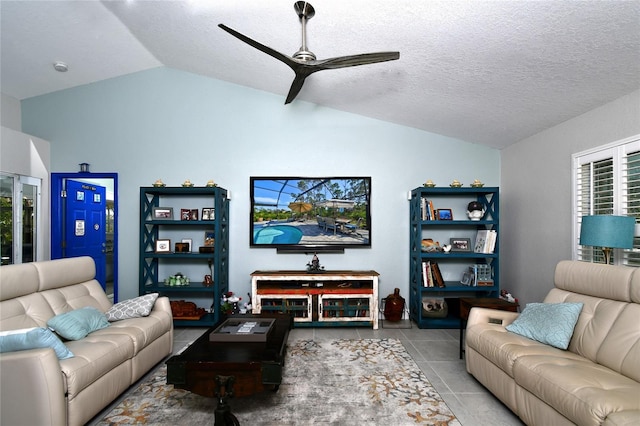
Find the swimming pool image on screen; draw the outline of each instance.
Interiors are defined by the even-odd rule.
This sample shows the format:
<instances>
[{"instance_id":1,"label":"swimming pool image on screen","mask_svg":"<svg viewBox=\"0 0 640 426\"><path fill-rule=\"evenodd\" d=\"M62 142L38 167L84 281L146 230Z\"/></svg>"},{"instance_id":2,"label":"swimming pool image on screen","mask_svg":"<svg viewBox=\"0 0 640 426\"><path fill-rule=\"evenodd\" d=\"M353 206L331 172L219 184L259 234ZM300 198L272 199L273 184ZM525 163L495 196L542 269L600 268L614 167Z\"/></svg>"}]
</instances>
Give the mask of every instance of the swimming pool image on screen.
<instances>
[{"instance_id":1,"label":"swimming pool image on screen","mask_svg":"<svg viewBox=\"0 0 640 426\"><path fill-rule=\"evenodd\" d=\"M254 226L253 233L253 239L255 244L298 244L303 236L303 232L296 227L287 225L271 225L267 226Z\"/></svg>"},{"instance_id":2,"label":"swimming pool image on screen","mask_svg":"<svg viewBox=\"0 0 640 426\"><path fill-rule=\"evenodd\" d=\"M251 247L272 248L287 251L328 251L349 248L371 247L371 177L325 177L315 178L293 177L250 177L250 197L251 201L249 238Z\"/></svg>"}]
</instances>

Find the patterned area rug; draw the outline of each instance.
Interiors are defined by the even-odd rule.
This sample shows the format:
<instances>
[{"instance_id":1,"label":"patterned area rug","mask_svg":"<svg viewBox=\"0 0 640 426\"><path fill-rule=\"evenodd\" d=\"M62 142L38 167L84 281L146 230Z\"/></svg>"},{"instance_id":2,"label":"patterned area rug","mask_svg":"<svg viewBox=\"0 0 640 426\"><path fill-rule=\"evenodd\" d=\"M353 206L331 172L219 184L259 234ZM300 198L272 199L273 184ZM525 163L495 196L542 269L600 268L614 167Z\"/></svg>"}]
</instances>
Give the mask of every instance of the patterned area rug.
<instances>
[{"instance_id":1,"label":"patterned area rug","mask_svg":"<svg viewBox=\"0 0 640 426\"><path fill-rule=\"evenodd\" d=\"M259 425L442 425L460 426L459 422L407 352L400 341L395 339L360 339L356 340L295 340L289 342L282 384L277 392L267 392L249 397L230 399L232 410L242 426ZM166 367L162 365L100 421L98 425L143 424L155 425L213 424L216 399L199 396L166 384Z\"/></svg>"}]
</instances>

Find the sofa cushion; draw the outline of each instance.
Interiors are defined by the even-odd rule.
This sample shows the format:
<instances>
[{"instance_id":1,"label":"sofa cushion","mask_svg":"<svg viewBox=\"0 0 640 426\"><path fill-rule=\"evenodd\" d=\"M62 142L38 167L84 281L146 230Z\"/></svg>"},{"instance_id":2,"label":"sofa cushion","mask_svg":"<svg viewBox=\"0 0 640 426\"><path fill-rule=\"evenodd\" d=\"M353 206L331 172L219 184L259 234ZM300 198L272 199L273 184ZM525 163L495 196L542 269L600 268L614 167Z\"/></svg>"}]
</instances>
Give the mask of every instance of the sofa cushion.
<instances>
[{"instance_id":1,"label":"sofa cushion","mask_svg":"<svg viewBox=\"0 0 640 426\"><path fill-rule=\"evenodd\" d=\"M529 303L517 319L512 323L506 326L507 330L531 339L562 349L566 349L569 345L574 329L583 306L583 303Z\"/></svg>"},{"instance_id":2,"label":"sofa cushion","mask_svg":"<svg viewBox=\"0 0 640 426\"><path fill-rule=\"evenodd\" d=\"M514 376L516 383L555 409L572 422L581 425L600 425L610 413L624 409L640 409L640 383L585 358L577 359L571 352L556 350L555 354L535 355L519 357L514 366Z\"/></svg>"},{"instance_id":3,"label":"sofa cushion","mask_svg":"<svg viewBox=\"0 0 640 426\"><path fill-rule=\"evenodd\" d=\"M124 320L114 322L106 329L96 331L94 335L99 336L102 334L122 334L126 335L133 341L134 347L134 355L136 355L146 347L164 334L171 328L172 322L172 318L170 314L165 311L153 310L149 316L136 318L131 318Z\"/></svg>"},{"instance_id":4,"label":"sofa cushion","mask_svg":"<svg viewBox=\"0 0 640 426\"><path fill-rule=\"evenodd\" d=\"M5 352L10 352L41 348L52 348L55 352L58 359L66 359L74 356L73 354L55 334L46 328L36 327L37 328L23 329L0 332L0 353Z\"/></svg>"},{"instance_id":5,"label":"sofa cushion","mask_svg":"<svg viewBox=\"0 0 640 426\"><path fill-rule=\"evenodd\" d=\"M554 356L561 350L514 333L507 332L504 327L494 324L488 324L478 323L467 328L465 335L465 341L468 346L478 352L484 357L497 366L509 376L513 377L513 368L518 358L531 355L545 355ZM583 358L579 355L564 351L566 357L578 360Z\"/></svg>"},{"instance_id":6,"label":"sofa cushion","mask_svg":"<svg viewBox=\"0 0 640 426\"><path fill-rule=\"evenodd\" d=\"M104 376L124 363L130 363L134 355L134 346L132 341L128 336L119 334L98 334L109 330L103 329L84 338L76 341L70 341L66 343L75 356L65 360L61 360L60 364L67 390L69 400L75 398L78 394ZM131 380L131 371L129 366L126 380Z\"/></svg>"},{"instance_id":7,"label":"sofa cushion","mask_svg":"<svg viewBox=\"0 0 640 426\"><path fill-rule=\"evenodd\" d=\"M131 299L120 302L112 306L105 314L108 321L116 321L133 318L143 317L148 316L152 309L155 302L159 295L159 293L150 293L152 294L147 294Z\"/></svg>"},{"instance_id":8,"label":"sofa cushion","mask_svg":"<svg viewBox=\"0 0 640 426\"><path fill-rule=\"evenodd\" d=\"M86 307L78 309L62 314L57 315L47 321L47 325L58 334L68 340L78 340L83 338L92 332L110 326L103 313L92 307Z\"/></svg>"}]
</instances>

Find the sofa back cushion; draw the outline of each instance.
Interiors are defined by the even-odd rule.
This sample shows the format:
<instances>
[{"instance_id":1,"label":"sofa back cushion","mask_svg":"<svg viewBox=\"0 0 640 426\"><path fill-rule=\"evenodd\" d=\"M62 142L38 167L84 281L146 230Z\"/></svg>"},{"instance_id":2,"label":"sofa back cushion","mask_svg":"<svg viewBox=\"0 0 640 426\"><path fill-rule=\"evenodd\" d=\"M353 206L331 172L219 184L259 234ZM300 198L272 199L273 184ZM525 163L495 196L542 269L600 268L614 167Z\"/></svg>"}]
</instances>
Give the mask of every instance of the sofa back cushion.
<instances>
[{"instance_id":1,"label":"sofa back cushion","mask_svg":"<svg viewBox=\"0 0 640 426\"><path fill-rule=\"evenodd\" d=\"M37 293L26 295L12 299L0 301L0 331L4 331L37 327L46 327L46 323L48 319L55 315L53 311L41 294ZM1 285L4 286L4 281Z\"/></svg>"},{"instance_id":2,"label":"sofa back cushion","mask_svg":"<svg viewBox=\"0 0 640 426\"><path fill-rule=\"evenodd\" d=\"M556 267L554 279L555 287L561 289L576 293L593 296L600 298L627 302L631 302L633 293L640 298L640 277L633 278L634 274L638 268L591 263L580 261L569 261L565 260L559 262ZM640 303L640 299L636 299L634 303Z\"/></svg>"},{"instance_id":3,"label":"sofa back cushion","mask_svg":"<svg viewBox=\"0 0 640 426\"><path fill-rule=\"evenodd\" d=\"M113 305L95 278L95 265L93 259L87 256L46 261L2 266L0 270L0 331L37 327L46 327L46 322L55 315L87 306L93 307L104 313Z\"/></svg>"},{"instance_id":4,"label":"sofa back cushion","mask_svg":"<svg viewBox=\"0 0 640 426\"><path fill-rule=\"evenodd\" d=\"M38 273L39 291L49 290L49 289L65 287L74 284L90 281L94 279L96 271L94 261L91 257L85 256L68 258L33 263Z\"/></svg>"},{"instance_id":5,"label":"sofa back cushion","mask_svg":"<svg viewBox=\"0 0 640 426\"><path fill-rule=\"evenodd\" d=\"M24 264L13 264L0 267L0 301L8 300L37 292L39 287L38 272L33 263L26 263Z\"/></svg>"},{"instance_id":6,"label":"sofa back cushion","mask_svg":"<svg viewBox=\"0 0 640 426\"><path fill-rule=\"evenodd\" d=\"M55 315L64 313L85 307L93 307L104 313L112 306L112 302L108 299L100 284L95 280L85 282L39 292L42 295L51 307Z\"/></svg>"},{"instance_id":7,"label":"sofa back cushion","mask_svg":"<svg viewBox=\"0 0 640 426\"><path fill-rule=\"evenodd\" d=\"M605 265L574 261L562 261L557 266L555 276L555 288L550 291L544 301L548 303L577 302L584 304L574 331L568 350L634 379L640 382L640 370L634 367L640 364L640 320L640 305L632 301L636 286L640 284L640 280L636 279L638 268Z\"/></svg>"}]
</instances>

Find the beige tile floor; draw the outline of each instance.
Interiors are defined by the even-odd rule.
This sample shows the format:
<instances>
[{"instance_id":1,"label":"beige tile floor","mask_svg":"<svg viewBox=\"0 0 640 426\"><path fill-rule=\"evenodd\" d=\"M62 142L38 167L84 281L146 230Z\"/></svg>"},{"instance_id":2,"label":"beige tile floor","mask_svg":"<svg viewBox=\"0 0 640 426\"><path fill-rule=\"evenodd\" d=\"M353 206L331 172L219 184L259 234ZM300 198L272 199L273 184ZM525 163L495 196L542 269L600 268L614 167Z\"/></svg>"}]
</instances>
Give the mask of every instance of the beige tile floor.
<instances>
[{"instance_id":1,"label":"beige tile floor","mask_svg":"<svg viewBox=\"0 0 640 426\"><path fill-rule=\"evenodd\" d=\"M524 425L521 421L505 406L471 376L466 371L464 361L459 359L459 330L420 329L404 320L399 323L383 322L378 330L357 327L331 328L293 328L289 339L296 338L395 338L401 340L407 350L432 384L449 406L463 426L481 426L490 425L495 426ZM207 329L201 328L176 328L174 334L174 351L178 351L201 335Z\"/></svg>"}]
</instances>

